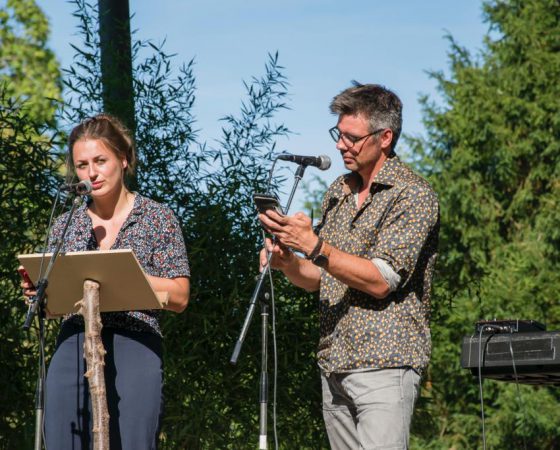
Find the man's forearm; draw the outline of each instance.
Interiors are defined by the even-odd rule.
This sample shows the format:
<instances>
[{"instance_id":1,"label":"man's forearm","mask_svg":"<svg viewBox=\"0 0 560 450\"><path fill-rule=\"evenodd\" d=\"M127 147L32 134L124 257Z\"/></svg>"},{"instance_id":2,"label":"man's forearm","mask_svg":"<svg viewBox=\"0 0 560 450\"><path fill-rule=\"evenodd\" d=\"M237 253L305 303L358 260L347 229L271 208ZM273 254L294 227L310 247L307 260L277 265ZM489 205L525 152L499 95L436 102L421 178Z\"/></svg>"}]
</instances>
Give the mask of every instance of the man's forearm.
<instances>
[{"instance_id":1,"label":"man's forearm","mask_svg":"<svg viewBox=\"0 0 560 450\"><path fill-rule=\"evenodd\" d=\"M320 285L321 273L319 268L309 261L294 255L292 257L292 262L287 266L282 269L285 276L289 279L291 283L310 292L318 290Z\"/></svg>"},{"instance_id":2,"label":"man's forearm","mask_svg":"<svg viewBox=\"0 0 560 450\"><path fill-rule=\"evenodd\" d=\"M326 270L337 279L348 286L359 290L379 299L385 298L390 292L390 287L382 276L379 270L371 260L346 253L337 249L326 242L323 246L323 253L326 246L330 246L330 253L328 263Z\"/></svg>"}]
</instances>

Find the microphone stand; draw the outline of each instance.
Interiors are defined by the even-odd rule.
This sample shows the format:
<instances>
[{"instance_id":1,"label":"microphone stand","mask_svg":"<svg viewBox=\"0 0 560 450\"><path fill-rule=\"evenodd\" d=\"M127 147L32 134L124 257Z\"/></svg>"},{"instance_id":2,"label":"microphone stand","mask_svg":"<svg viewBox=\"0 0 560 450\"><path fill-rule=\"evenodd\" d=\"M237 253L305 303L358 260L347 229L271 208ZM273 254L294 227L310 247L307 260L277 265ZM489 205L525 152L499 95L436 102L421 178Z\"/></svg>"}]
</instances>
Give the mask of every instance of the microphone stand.
<instances>
[{"instance_id":1,"label":"microphone stand","mask_svg":"<svg viewBox=\"0 0 560 450\"><path fill-rule=\"evenodd\" d=\"M268 396L268 374L267 370L268 348L268 341L267 337L268 325L268 293L264 294L265 300L261 302L261 350L262 354L261 361L261 372L259 385L260 401L259 424L259 450L267 450L267 418ZM266 267L260 274L251 298L248 310L239 336L230 359L230 363L234 365L237 363L241 350L243 344L246 338L251 321L254 314L257 300L259 298L264 281L270 269L270 262L273 254L269 252ZM294 183L288 201L284 210L284 215L288 212L296 190L299 183L303 177L307 164L299 164L294 177Z\"/></svg>"},{"instance_id":2,"label":"microphone stand","mask_svg":"<svg viewBox=\"0 0 560 450\"><path fill-rule=\"evenodd\" d=\"M28 309L23 329L28 331L36 314L39 322L39 364L38 377L35 398L35 431L34 450L42 450L42 439L44 415L44 387L46 372L45 373L44 340L45 300L48 278L52 270L55 261L62 247L64 237L77 206L81 203L82 197L77 195L73 201L61 236L57 241L55 249L44 274L37 283L37 292L31 299L31 303Z\"/></svg>"}]
</instances>

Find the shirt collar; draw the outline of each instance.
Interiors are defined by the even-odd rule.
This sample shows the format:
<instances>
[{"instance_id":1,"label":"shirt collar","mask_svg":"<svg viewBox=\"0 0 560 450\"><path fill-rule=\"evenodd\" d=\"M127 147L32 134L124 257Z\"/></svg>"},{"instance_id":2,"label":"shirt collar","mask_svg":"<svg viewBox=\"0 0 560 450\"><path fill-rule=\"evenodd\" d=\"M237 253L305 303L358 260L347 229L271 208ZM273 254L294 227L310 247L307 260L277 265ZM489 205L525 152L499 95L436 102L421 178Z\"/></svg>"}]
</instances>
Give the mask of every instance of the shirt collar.
<instances>
[{"instance_id":1,"label":"shirt collar","mask_svg":"<svg viewBox=\"0 0 560 450\"><path fill-rule=\"evenodd\" d=\"M373 185L378 184L389 186L395 186L399 181L403 166L401 161L394 151L392 152L384 163L380 170L375 177ZM346 173L341 179L340 182L344 194L349 195L357 192L362 184L362 180L358 173L354 172Z\"/></svg>"},{"instance_id":2,"label":"shirt collar","mask_svg":"<svg viewBox=\"0 0 560 450\"><path fill-rule=\"evenodd\" d=\"M380 170L377 174L374 179L374 184L380 184L390 186L394 186L399 182L401 173L403 167L402 163L396 153L392 152L384 163Z\"/></svg>"}]
</instances>

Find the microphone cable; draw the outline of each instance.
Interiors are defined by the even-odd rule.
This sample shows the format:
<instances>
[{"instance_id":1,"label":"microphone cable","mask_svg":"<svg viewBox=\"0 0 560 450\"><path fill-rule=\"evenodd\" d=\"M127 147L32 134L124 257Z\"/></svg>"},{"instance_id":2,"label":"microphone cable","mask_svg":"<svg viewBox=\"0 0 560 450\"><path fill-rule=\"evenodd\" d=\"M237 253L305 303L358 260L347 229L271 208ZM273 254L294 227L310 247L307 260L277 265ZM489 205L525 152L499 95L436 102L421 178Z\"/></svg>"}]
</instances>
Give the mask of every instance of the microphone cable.
<instances>
[{"instance_id":1,"label":"microphone cable","mask_svg":"<svg viewBox=\"0 0 560 450\"><path fill-rule=\"evenodd\" d=\"M36 398L36 402L40 402L45 408L46 388L46 369L44 325L40 320L39 326L34 327L36 332L39 345L39 373L37 383L39 387L39 383L43 388L42 392L43 398L41 399ZM43 278L44 272L48 241L54 218L58 204L59 206L61 190L59 187L52 205L48 223L43 242L41 259L40 263L38 279L35 283ZM45 417L43 413L41 425L40 426L41 440L44 446L45 450L47 449L45 430ZM38 389L36 395L42 394ZM63 206L63 209L66 204L66 199Z\"/></svg>"},{"instance_id":2,"label":"microphone cable","mask_svg":"<svg viewBox=\"0 0 560 450\"><path fill-rule=\"evenodd\" d=\"M272 270L269 263L265 269L268 271L270 290L271 324L272 334L273 356L273 372L272 389L273 393L272 398L272 418L273 430L274 446L275 450L279 448L278 442L277 421L277 387L278 365L277 340L276 327L276 315L275 296ZM269 192L272 184L272 177L275 166L278 160L278 155L273 161L269 174L266 187L266 192ZM261 226L261 232L263 243L263 248L266 248L266 235L264 230ZM281 207L284 213L287 213L282 206Z\"/></svg>"},{"instance_id":3,"label":"microphone cable","mask_svg":"<svg viewBox=\"0 0 560 450\"><path fill-rule=\"evenodd\" d=\"M271 186L272 182L272 177L274 170L275 166L277 163L279 156L278 154L273 161L269 174L266 185L266 192L268 192Z\"/></svg>"},{"instance_id":4,"label":"microphone cable","mask_svg":"<svg viewBox=\"0 0 560 450\"><path fill-rule=\"evenodd\" d=\"M271 323L272 333L273 355L273 380L272 387L273 393L272 410L273 434L275 447L275 450L278 450L277 416L277 385L278 363L277 341L276 326L276 316L275 295L272 271L269 263L267 270L269 278L271 300ZM264 239L264 230L263 233L263 241Z\"/></svg>"}]
</instances>

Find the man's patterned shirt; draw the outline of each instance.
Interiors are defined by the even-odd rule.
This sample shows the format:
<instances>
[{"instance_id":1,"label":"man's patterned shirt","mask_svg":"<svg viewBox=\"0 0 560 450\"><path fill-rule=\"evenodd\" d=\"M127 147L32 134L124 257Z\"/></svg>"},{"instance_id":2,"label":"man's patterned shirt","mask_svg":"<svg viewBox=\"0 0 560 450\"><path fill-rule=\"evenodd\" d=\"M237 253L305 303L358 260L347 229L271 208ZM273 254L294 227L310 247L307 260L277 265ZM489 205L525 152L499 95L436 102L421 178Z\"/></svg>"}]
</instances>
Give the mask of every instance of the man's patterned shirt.
<instances>
[{"instance_id":1,"label":"man's patterned shirt","mask_svg":"<svg viewBox=\"0 0 560 450\"><path fill-rule=\"evenodd\" d=\"M132 249L144 271L149 275L165 278L186 277L191 275L183 237L179 223L170 208L140 195L136 194L132 210L122 226L111 249ZM95 250L99 248L94 232L91 219L87 212L87 205L85 201L76 210L65 236L62 252ZM104 327L150 332L161 335L161 330L159 324L160 310L145 310L141 311L130 311L101 313L102 322ZM68 212L57 218L49 236L49 250L53 251L67 221ZM83 326L83 316L76 314L70 314L64 317L63 323L66 322Z\"/></svg>"},{"instance_id":2,"label":"man's patterned shirt","mask_svg":"<svg viewBox=\"0 0 560 450\"><path fill-rule=\"evenodd\" d=\"M427 365L431 350L431 340L429 327L431 282L437 253L439 226L439 208L437 196L428 183L416 174L392 154L386 161L375 178L368 196L359 209L354 196L361 177L352 173L339 177L329 188L323 200L323 216L318 228L320 236L331 245L344 252L371 260L381 258L401 277L400 285L384 299L377 299L363 292L349 287L322 270L320 289L320 322L321 334L318 352L319 365L325 372L344 372L409 366L421 373Z\"/></svg>"}]
</instances>

